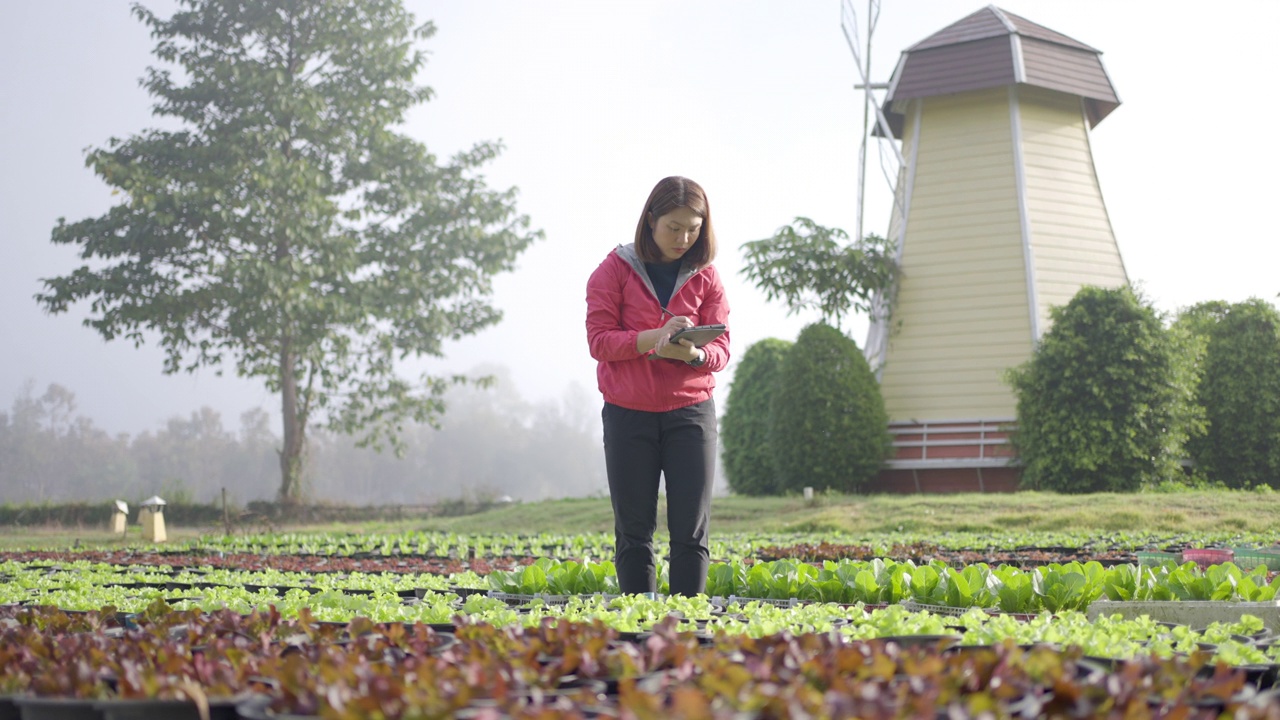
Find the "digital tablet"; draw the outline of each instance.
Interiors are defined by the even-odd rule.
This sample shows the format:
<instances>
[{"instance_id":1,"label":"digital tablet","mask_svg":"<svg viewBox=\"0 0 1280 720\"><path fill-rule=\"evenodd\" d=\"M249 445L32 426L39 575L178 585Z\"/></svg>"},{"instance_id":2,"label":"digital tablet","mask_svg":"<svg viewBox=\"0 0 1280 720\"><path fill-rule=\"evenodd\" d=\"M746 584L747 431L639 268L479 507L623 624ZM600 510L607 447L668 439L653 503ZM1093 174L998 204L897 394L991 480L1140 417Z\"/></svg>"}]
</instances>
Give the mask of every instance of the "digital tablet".
<instances>
[{"instance_id":1,"label":"digital tablet","mask_svg":"<svg viewBox=\"0 0 1280 720\"><path fill-rule=\"evenodd\" d=\"M670 342L675 344L678 340L685 339L691 340L695 347L702 347L724 333L726 329L725 324L713 324L684 328L670 335Z\"/></svg>"}]
</instances>

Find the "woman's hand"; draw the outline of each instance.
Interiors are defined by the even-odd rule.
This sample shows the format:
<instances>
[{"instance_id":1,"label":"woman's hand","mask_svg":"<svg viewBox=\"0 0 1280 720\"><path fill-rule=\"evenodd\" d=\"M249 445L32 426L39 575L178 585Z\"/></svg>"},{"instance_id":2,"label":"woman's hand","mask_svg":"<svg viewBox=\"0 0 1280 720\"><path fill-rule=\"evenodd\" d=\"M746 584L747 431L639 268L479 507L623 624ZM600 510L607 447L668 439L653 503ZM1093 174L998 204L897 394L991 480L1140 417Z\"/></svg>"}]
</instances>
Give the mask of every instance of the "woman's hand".
<instances>
[{"instance_id":1,"label":"woman's hand","mask_svg":"<svg viewBox=\"0 0 1280 720\"><path fill-rule=\"evenodd\" d=\"M651 349L660 357L675 359L688 362L698 357L700 353L688 340L681 340L671 344L669 338L674 332L696 325L691 319L685 316L672 316L662 327L644 331L637 335L637 351L641 353L647 352Z\"/></svg>"},{"instance_id":2,"label":"woman's hand","mask_svg":"<svg viewBox=\"0 0 1280 720\"><path fill-rule=\"evenodd\" d=\"M660 329L664 337L668 337L672 334L682 329L695 326L693 321L685 316L672 316Z\"/></svg>"},{"instance_id":3,"label":"woman's hand","mask_svg":"<svg viewBox=\"0 0 1280 720\"><path fill-rule=\"evenodd\" d=\"M660 357L682 361L687 363L697 360L701 355L701 351L693 345L692 341L683 338L671 343L669 335L663 335L655 346L655 353Z\"/></svg>"},{"instance_id":4,"label":"woman's hand","mask_svg":"<svg viewBox=\"0 0 1280 720\"><path fill-rule=\"evenodd\" d=\"M695 327L689 318L672 318L662 327L663 332L678 320L685 320L685 324L679 325L670 332L664 332L653 347L654 355L661 357L667 357L672 360L679 360L683 363L691 363L699 358L703 353L694 346L694 342L682 339L671 343L671 334L681 329Z\"/></svg>"}]
</instances>

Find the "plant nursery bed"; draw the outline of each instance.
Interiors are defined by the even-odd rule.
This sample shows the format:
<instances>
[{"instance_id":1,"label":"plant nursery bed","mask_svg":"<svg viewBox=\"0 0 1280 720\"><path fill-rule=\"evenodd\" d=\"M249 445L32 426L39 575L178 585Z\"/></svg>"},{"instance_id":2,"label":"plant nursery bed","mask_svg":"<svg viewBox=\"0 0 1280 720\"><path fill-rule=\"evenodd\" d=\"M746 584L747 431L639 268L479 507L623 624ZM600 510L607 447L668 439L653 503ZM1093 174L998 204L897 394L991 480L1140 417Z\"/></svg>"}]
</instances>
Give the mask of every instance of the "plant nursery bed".
<instances>
[{"instance_id":1,"label":"plant nursery bed","mask_svg":"<svg viewBox=\"0 0 1280 720\"><path fill-rule=\"evenodd\" d=\"M188 568L215 568L249 570L276 570L289 572L334 573L360 572L364 573L429 574L445 575L471 570L479 574L486 574L496 569L509 570L526 563L524 558L480 558L470 561L422 559L327 557L292 555L263 555L247 553L226 553L218 555L161 555L157 553L136 554L122 551L19 551L15 552L0 552L0 560L30 563L41 561L56 561L67 562L78 560L115 565L121 567L143 567L172 570L177 567Z\"/></svg>"}]
</instances>

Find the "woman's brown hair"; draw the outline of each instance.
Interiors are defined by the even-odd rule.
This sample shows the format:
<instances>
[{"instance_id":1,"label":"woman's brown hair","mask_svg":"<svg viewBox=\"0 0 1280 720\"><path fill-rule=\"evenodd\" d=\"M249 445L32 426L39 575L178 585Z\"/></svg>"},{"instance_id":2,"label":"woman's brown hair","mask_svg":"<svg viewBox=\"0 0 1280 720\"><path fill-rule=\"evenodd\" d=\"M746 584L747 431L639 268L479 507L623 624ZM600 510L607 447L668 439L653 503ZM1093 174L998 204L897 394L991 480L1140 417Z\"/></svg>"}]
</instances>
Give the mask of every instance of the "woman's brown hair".
<instances>
[{"instance_id":1,"label":"woman's brown hair","mask_svg":"<svg viewBox=\"0 0 1280 720\"><path fill-rule=\"evenodd\" d=\"M635 237L636 253L643 262L664 262L664 258L654 239L650 222L650 216L654 221L679 207L687 207L703 219L698 238L685 255L684 260L697 269L713 262L716 252L716 241L709 204L704 189L693 180L678 176L671 176L662 179L654 186L641 214Z\"/></svg>"}]
</instances>

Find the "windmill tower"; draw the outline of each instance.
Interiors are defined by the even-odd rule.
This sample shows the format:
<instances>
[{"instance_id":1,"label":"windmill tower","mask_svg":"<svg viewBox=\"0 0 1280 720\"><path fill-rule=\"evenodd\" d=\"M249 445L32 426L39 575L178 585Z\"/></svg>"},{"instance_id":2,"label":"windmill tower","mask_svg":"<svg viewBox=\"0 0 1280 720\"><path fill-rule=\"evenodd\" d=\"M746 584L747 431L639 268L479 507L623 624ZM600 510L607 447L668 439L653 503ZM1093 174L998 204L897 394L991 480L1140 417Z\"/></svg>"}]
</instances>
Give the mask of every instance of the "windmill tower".
<instances>
[{"instance_id":1,"label":"windmill tower","mask_svg":"<svg viewBox=\"0 0 1280 720\"><path fill-rule=\"evenodd\" d=\"M1001 378L1006 370L1028 360L1049 322L1049 308L1066 303L1082 285L1119 286L1127 279L1096 176L1090 145L1089 131L1120 104L1095 48L990 5L941 30L903 52L888 85L877 134L901 141L899 172L888 236L897 242L901 274L890 318L874 318L865 351L879 374L897 453L872 486L876 489L902 492L1007 490L1016 487L1018 469L1010 466L1007 437L1000 429L1015 419L1015 396Z\"/></svg>"}]
</instances>

